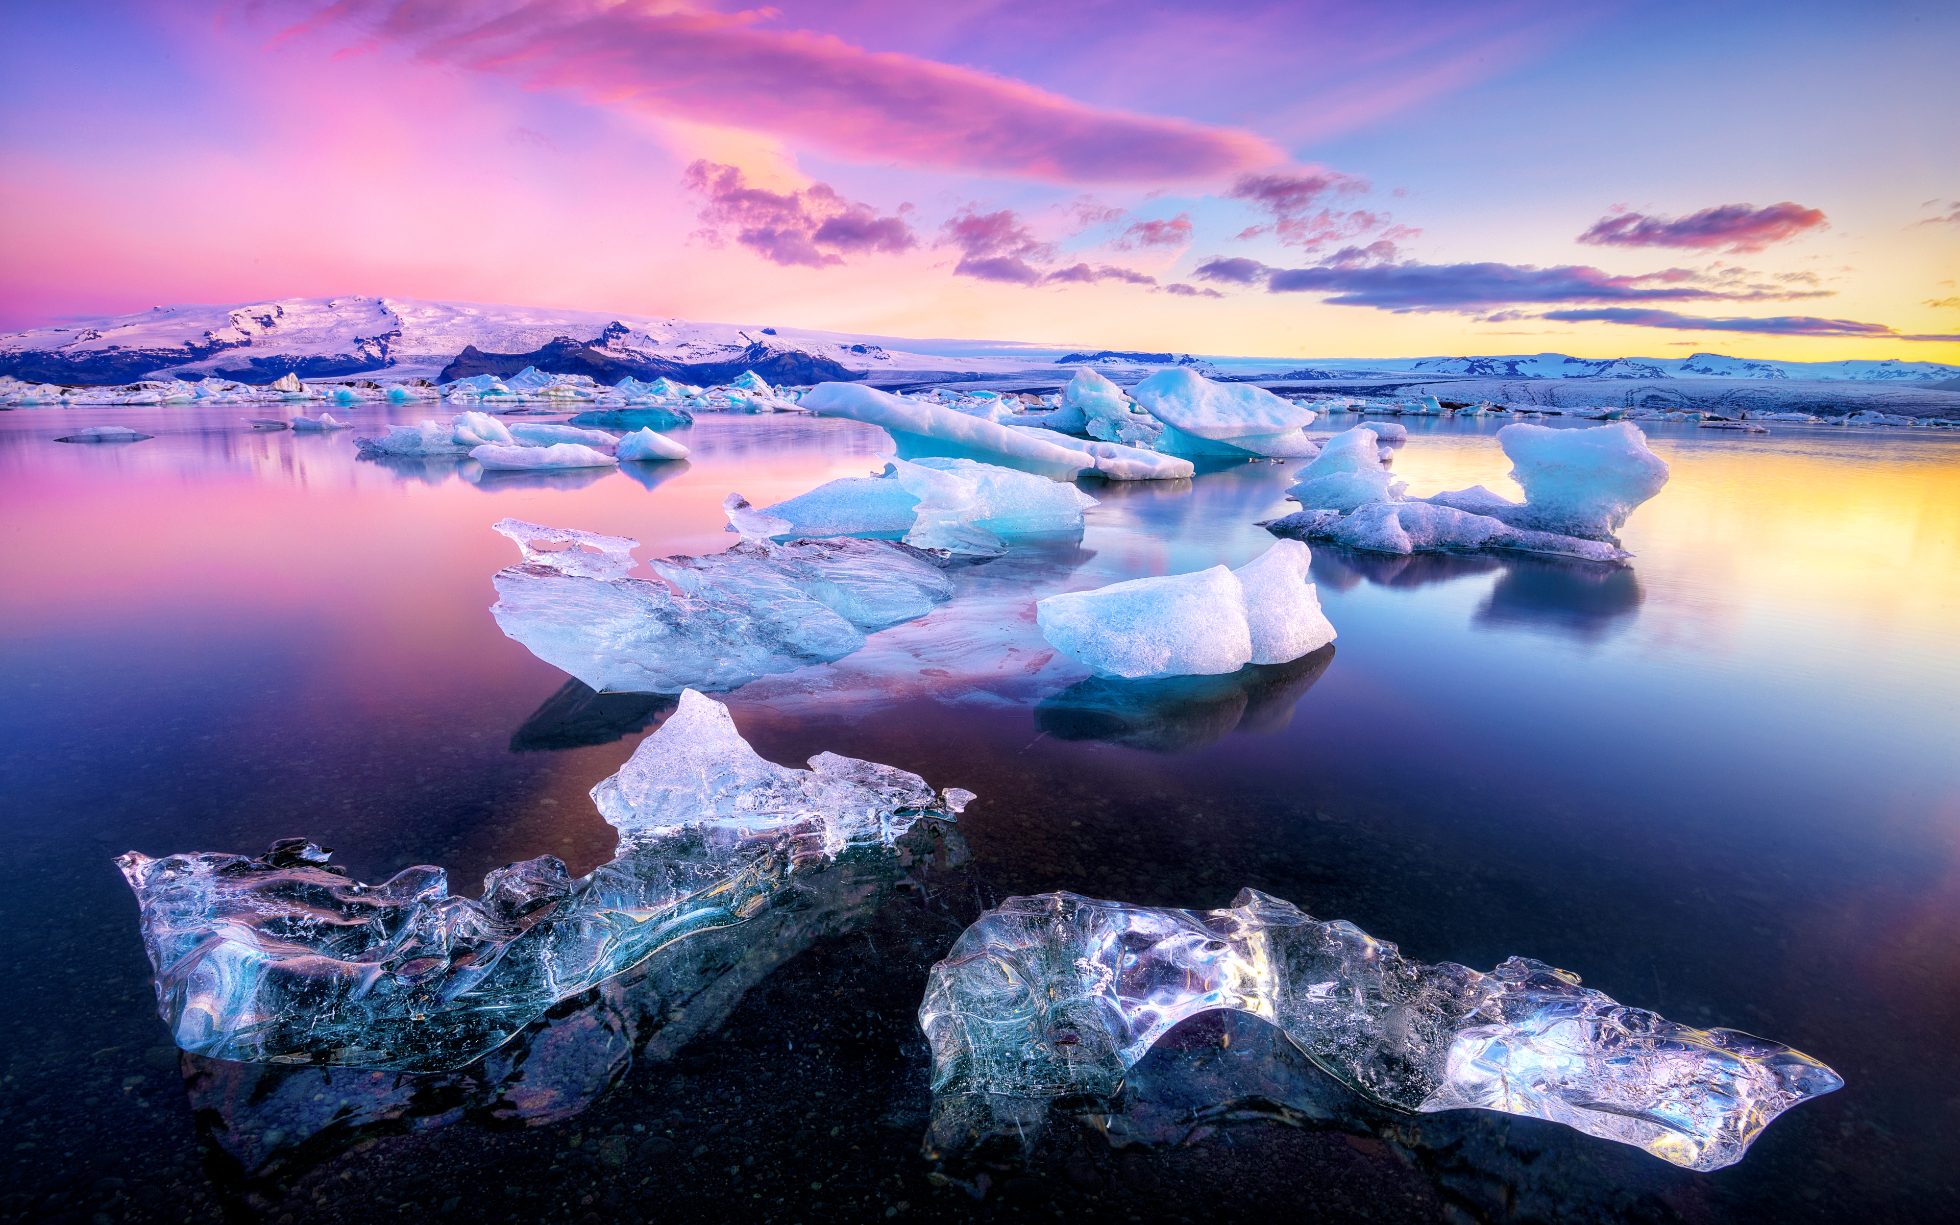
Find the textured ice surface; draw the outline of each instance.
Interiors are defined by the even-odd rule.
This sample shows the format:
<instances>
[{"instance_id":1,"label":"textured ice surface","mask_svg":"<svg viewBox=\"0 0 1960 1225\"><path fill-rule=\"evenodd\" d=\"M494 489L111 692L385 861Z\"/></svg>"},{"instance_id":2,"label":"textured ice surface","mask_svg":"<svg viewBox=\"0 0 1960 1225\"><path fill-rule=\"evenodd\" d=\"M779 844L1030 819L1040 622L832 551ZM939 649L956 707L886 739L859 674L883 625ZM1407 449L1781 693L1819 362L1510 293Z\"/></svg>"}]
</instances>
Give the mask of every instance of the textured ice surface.
<instances>
[{"instance_id":1,"label":"textured ice surface","mask_svg":"<svg viewBox=\"0 0 1960 1225\"><path fill-rule=\"evenodd\" d=\"M636 564L631 555L639 542L631 538L612 536L578 530L548 527L513 518L506 518L493 525L493 529L517 544L526 563L547 567L569 576L600 579L622 578L628 575Z\"/></svg>"},{"instance_id":2,"label":"textured ice surface","mask_svg":"<svg viewBox=\"0 0 1960 1225\"><path fill-rule=\"evenodd\" d=\"M1301 432L1317 415L1251 383L1217 383L1183 367L1161 370L1138 383L1130 394L1167 427L1155 444L1165 451L1186 456L1312 456L1317 447Z\"/></svg>"},{"instance_id":3,"label":"textured ice surface","mask_svg":"<svg viewBox=\"0 0 1960 1225\"><path fill-rule=\"evenodd\" d=\"M310 842L287 838L262 857L200 852L154 859L133 851L117 860L139 903L144 941L155 972L160 1011L181 1049L216 1058L430 1071L458 1067L497 1047L559 1002L599 985L691 935L740 924L777 903L794 874L847 853L884 847L921 817L951 817L972 795L955 789L940 793L907 771L824 753L805 770L778 766L757 755L736 732L725 706L685 691L675 712L593 796L602 813L620 832L616 858L577 880L552 856L512 864L489 874L480 900L452 896L441 869L415 866L375 886L351 882Z\"/></svg>"},{"instance_id":4,"label":"textured ice surface","mask_svg":"<svg viewBox=\"0 0 1960 1225\"><path fill-rule=\"evenodd\" d=\"M1294 660L1332 641L1336 633L1320 609L1314 588L1305 580L1311 554L1304 544L1286 539L1235 572L1221 565L1193 573L1128 580L1093 590L1053 595L1037 602L1037 621L1046 641L1102 676L1137 679L1233 673L1249 663L1272 664Z\"/></svg>"},{"instance_id":5,"label":"textured ice surface","mask_svg":"<svg viewBox=\"0 0 1960 1225\"><path fill-rule=\"evenodd\" d=\"M570 443L610 452L619 441L617 437L602 430L582 428L574 425L537 422L512 422L507 428L514 441L523 445L540 447L560 443Z\"/></svg>"},{"instance_id":6,"label":"textured ice surface","mask_svg":"<svg viewBox=\"0 0 1960 1225\"><path fill-rule=\"evenodd\" d=\"M116 443L148 440L154 437L123 426L95 426L85 428L73 434L56 438L55 441L65 443Z\"/></svg>"},{"instance_id":7,"label":"textured ice surface","mask_svg":"<svg viewBox=\"0 0 1960 1225\"><path fill-rule=\"evenodd\" d=\"M650 428L643 427L621 437L614 446L615 457L621 462L652 461L686 459L690 453L686 446Z\"/></svg>"},{"instance_id":8,"label":"textured ice surface","mask_svg":"<svg viewBox=\"0 0 1960 1225\"><path fill-rule=\"evenodd\" d=\"M1092 439L1139 446L1153 445L1162 433L1162 423L1140 408L1108 379L1093 369L1083 368L1076 373L1064 390L1064 404L1078 409L1084 420L1084 430Z\"/></svg>"},{"instance_id":9,"label":"textured ice surface","mask_svg":"<svg viewBox=\"0 0 1960 1225\"><path fill-rule=\"evenodd\" d=\"M448 422L425 420L414 426L393 426L387 435L378 438L362 437L356 439L357 447L363 455L375 456L428 457L459 457L469 454L474 448L486 445L515 446L516 441L501 421L487 413L472 410L461 413Z\"/></svg>"},{"instance_id":10,"label":"textured ice surface","mask_svg":"<svg viewBox=\"0 0 1960 1225\"><path fill-rule=\"evenodd\" d=\"M1478 513L1495 513L1516 526L1609 541L1634 509L1657 494L1669 478L1668 466L1652 453L1639 427L1622 422L1586 428L1555 428L1515 422L1500 429L1496 438L1513 464L1512 475L1525 492L1525 505L1500 511L1485 505Z\"/></svg>"},{"instance_id":11,"label":"textured ice surface","mask_svg":"<svg viewBox=\"0 0 1960 1225\"><path fill-rule=\"evenodd\" d=\"M520 543L526 561L496 574L493 613L501 630L543 659L602 692L676 692L685 688L727 690L768 674L839 659L862 646L868 633L922 616L952 594L952 584L927 555L897 542L848 539L798 541L781 545L750 539L720 554L649 561L655 580L631 577L617 565L637 541L569 533L506 519L497 529ZM574 535L585 539L585 547L554 553L539 547ZM614 560L594 563L594 552ZM609 567L595 576L594 564Z\"/></svg>"},{"instance_id":12,"label":"textured ice surface","mask_svg":"<svg viewBox=\"0 0 1960 1225\"><path fill-rule=\"evenodd\" d=\"M805 408L826 415L846 417L884 428L895 442L900 458L945 457L976 459L1064 480L1095 469L1095 459L1089 453L1031 436L1028 431L970 415L920 399L907 398L854 383L819 383L800 401Z\"/></svg>"},{"instance_id":13,"label":"textured ice surface","mask_svg":"<svg viewBox=\"0 0 1960 1225\"><path fill-rule=\"evenodd\" d=\"M522 471L587 468L613 466L618 462L615 456L577 443L560 442L548 445L482 445L470 450L470 457L488 471Z\"/></svg>"},{"instance_id":14,"label":"textured ice surface","mask_svg":"<svg viewBox=\"0 0 1960 1225\"><path fill-rule=\"evenodd\" d=\"M1043 428L1023 425L1022 432L1038 438L1084 452L1093 458L1097 465L1095 474L1112 481L1150 481L1188 479L1195 474L1195 467L1191 460L1159 451L1147 446L1072 437Z\"/></svg>"},{"instance_id":15,"label":"textured ice surface","mask_svg":"<svg viewBox=\"0 0 1960 1225\"><path fill-rule=\"evenodd\" d=\"M667 405L603 408L580 412L569 419L569 424L578 427L627 431L646 429L665 431L693 424L693 415L678 405Z\"/></svg>"},{"instance_id":16,"label":"textured ice surface","mask_svg":"<svg viewBox=\"0 0 1960 1225\"><path fill-rule=\"evenodd\" d=\"M1367 426L1357 426L1333 436L1323 444L1320 454L1302 469L1300 479L1287 493L1307 509L1354 510L1369 503L1399 499L1406 483L1395 480L1381 457L1381 446L1376 431Z\"/></svg>"},{"instance_id":17,"label":"textured ice surface","mask_svg":"<svg viewBox=\"0 0 1960 1225\"><path fill-rule=\"evenodd\" d=\"M291 429L301 432L329 432L352 428L351 423L340 421L327 412L323 412L316 418L309 418L302 414L296 416L292 419Z\"/></svg>"},{"instance_id":18,"label":"textured ice surface","mask_svg":"<svg viewBox=\"0 0 1960 1225\"><path fill-rule=\"evenodd\" d=\"M1221 1009L1244 1012L1274 1024L1321 1068L1380 1105L1425 1112L1474 1107L1558 1122L1593 1136L1633 1145L1677 1165L1707 1171L1734 1164L1765 1127L1790 1106L1839 1088L1843 1081L1825 1065L1788 1047L1732 1030L1691 1028L1616 1002L1562 970L1514 956L1487 974L1451 963L1421 964L1346 922L1315 920L1284 901L1246 889L1227 910L1151 909L1060 893L1010 899L972 924L930 975L919 1019L932 1049L936 1113L970 1128L976 1111L1008 1122L1046 1099L1113 1097L1128 1072L1165 1033L1195 1014Z\"/></svg>"},{"instance_id":19,"label":"textured ice surface","mask_svg":"<svg viewBox=\"0 0 1960 1225\"><path fill-rule=\"evenodd\" d=\"M1303 540L1320 540L1363 551L1396 554L1486 550L1502 550L1572 557L1601 562L1623 562L1629 555L1612 543L1514 527L1496 518L1426 501L1390 501L1365 504L1347 515L1331 509L1308 509L1265 523L1268 530L1282 537Z\"/></svg>"}]
</instances>

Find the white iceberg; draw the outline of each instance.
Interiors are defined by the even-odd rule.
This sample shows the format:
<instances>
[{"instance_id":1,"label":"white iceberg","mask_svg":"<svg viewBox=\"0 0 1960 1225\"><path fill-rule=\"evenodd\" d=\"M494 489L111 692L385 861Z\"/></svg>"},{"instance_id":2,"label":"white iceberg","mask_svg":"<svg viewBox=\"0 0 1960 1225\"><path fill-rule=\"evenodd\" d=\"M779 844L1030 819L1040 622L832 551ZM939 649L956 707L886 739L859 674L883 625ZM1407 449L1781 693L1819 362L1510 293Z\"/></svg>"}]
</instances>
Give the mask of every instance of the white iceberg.
<instances>
[{"instance_id":1,"label":"white iceberg","mask_svg":"<svg viewBox=\"0 0 1960 1225\"><path fill-rule=\"evenodd\" d=\"M1644 433L1635 425L1623 422L1587 428L1561 428L1523 424L1509 424L1498 431L1497 439L1514 466L1511 475L1525 492L1525 503L1516 504L1480 486L1434 495L1429 501L1499 518L1516 527L1598 540L1612 540L1633 509L1655 496L1668 480L1669 468L1648 446Z\"/></svg>"},{"instance_id":2,"label":"white iceberg","mask_svg":"<svg viewBox=\"0 0 1960 1225\"><path fill-rule=\"evenodd\" d=\"M1301 478L1287 493L1305 508L1351 511L1369 503L1397 500L1407 485L1395 479L1380 456L1382 448L1375 430L1368 426L1356 426L1326 439L1318 456L1302 469Z\"/></svg>"},{"instance_id":3,"label":"white iceberg","mask_svg":"<svg viewBox=\"0 0 1960 1225\"><path fill-rule=\"evenodd\" d=\"M1236 571L1221 566L1186 574L1128 580L1094 590L1053 595L1037 602L1037 623L1047 642L1100 675L1132 679L1224 674L1236 671L1250 663L1272 664L1290 661L1328 644L1335 636L1306 577L1311 554L1305 545L1288 539Z\"/></svg>"},{"instance_id":4,"label":"white iceberg","mask_svg":"<svg viewBox=\"0 0 1960 1225\"><path fill-rule=\"evenodd\" d=\"M55 441L65 443L121 443L148 440L154 437L127 427L117 426L96 426L85 428L73 434L56 438Z\"/></svg>"},{"instance_id":5,"label":"white iceberg","mask_svg":"<svg viewBox=\"0 0 1960 1225\"><path fill-rule=\"evenodd\" d=\"M561 443L571 443L610 453L618 442L617 436L601 430L582 428L574 425L533 422L513 422L506 427L512 439L520 445L541 447Z\"/></svg>"},{"instance_id":6,"label":"white iceberg","mask_svg":"<svg viewBox=\"0 0 1960 1225\"><path fill-rule=\"evenodd\" d=\"M620 437L614 448L615 457L621 462L633 462L687 459L690 453L686 446L649 428L642 428Z\"/></svg>"},{"instance_id":7,"label":"white iceberg","mask_svg":"<svg viewBox=\"0 0 1960 1225\"><path fill-rule=\"evenodd\" d=\"M963 413L928 401L899 396L855 383L828 382L816 385L802 400L803 407L820 414L850 418L884 428L892 438L901 458L943 457L972 459L1009 466L1046 476L1069 479L1097 469L1094 455L1034 436L1030 432Z\"/></svg>"},{"instance_id":8,"label":"white iceberg","mask_svg":"<svg viewBox=\"0 0 1960 1225\"><path fill-rule=\"evenodd\" d=\"M361 453L368 456L439 457L459 458L486 444L516 447L517 442L501 421L487 413L479 411L465 411L448 422L425 420L414 426L393 426L387 435L378 438L358 437L355 444Z\"/></svg>"},{"instance_id":9,"label":"white iceberg","mask_svg":"<svg viewBox=\"0 0 1960 1225\"><path fill-rule=\"evenodd\" d=\"M1164 369L1138 383L1130 394L1167 427L1155 444L1162 450L1188 457L1235 456L1304 457L1315 455L1317 446L1301 431L1315 420L1316 414L1251 383L1216 383L1184 367Z\"/></svg>"},{"instance_id":10,"label":"white iceberg","mask_svg":"<svg viewBox=\"0 0 1960 1225\"><path fill-rule=\"evenodd\" d=\"M291 429L300 432L329 432L352 428L351 423L343 422L335 418L329 413L323 411L317 418L309 418L301 414L294 417L291 422Z\"/></svg>"},{"instance_id":11,"label":"white iceberg","mask_svg":"<svg viewBox=\"0 0 1960 1225\"><path fill-rule=\"evenodd\" d=\"M577 443L557 443L546 446L533 446L486 444L475 447L469 453L470 457L488 471L516 471L574 469L614 466L619 462L613 455Z\"/></svg>"}]
</instances>

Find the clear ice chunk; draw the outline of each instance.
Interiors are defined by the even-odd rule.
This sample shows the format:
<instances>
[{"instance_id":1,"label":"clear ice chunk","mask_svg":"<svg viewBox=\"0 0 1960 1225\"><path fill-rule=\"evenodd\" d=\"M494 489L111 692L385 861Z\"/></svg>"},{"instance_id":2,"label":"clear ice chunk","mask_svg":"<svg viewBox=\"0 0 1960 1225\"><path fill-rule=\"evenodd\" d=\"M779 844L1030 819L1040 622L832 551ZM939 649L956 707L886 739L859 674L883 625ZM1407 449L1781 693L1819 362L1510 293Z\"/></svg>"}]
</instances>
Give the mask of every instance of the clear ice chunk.
<instances>
[{"instance_id":1,"label":"clear ice chunk","mask_svg":"<svg viewBox=\"0 0 1960 1225\"><path fill-rule=\"evenodd\" d=\"M374 886L352 882L309 841L286 838L260 858L204 852L153 858L131 851L116 861L136 895L162 1016L182 1050L223 1059L429 1071L460 1067L502 1044L557 1003L605 982L690 935L739 925L774 904L794 874L858 848L883 848L921 817L951 818L973 797L957 788L941 793L907 771L824 753L802 771L767 762L740 739L724 706L689 690L665 724L642 742L619 773L593 790L601 811L620 831L616 858L576 880L554 856L516 863L489 873L480 900L453 896L440 868L414 866Z\"/></svg>"},{"instance_id":2,"label":"clear ice chunk","mask_svg":"<svg viewBox=\"0 0 1960 1225\"><path fill-rule=\"evenodd\" d=\"M1736 1163L1769 1122L1794 1105L1842 1087L1838 1074L1792 1048L1733 1030L1690 1028L1582 987L1576 975L1516 956L1486 974L1453 963L1421 964L1346 922L1315 920L1288 903L1248 888L1229 909L1202 911L1139 907L1059 893L1009 899L969 927L930 975L919 1019L932 1049L936 1111L968 1122L976 1110L1014 1118L1042 1099L1114 1097L1128 1072L1164 1034L1194 1014L1220 1009L1240 1011L1274 1024L1319 1067L1378 1104L1415 1112L1478 1108L1557 1122L1596 1137L1633 1145L1676 1165L1706 1172Z\"/></svg>"},{"instance_id":3,"label":"clear ice chunk","mask_svg":"<svg viewBox=\"0 0 1960 1225\"><path fill-rule=\"evenodd\" d=\"M1135 385L1130 394L1165 426L1155 445L1171 454L1192 457L1231 456L1307 457L1316 454L1318 447L1301 432L1316 419L1316 414L1251 383L1217 383L1181 366L1158 371Z\"/></svg>"},{"instance_id":4,"label":"clear ice chunk","mask_svg":"<svg viewBox=\"0 0 1960 1225\"><path fill-rule=\"evenodd\" d=\"M750 539L720 554L649 561L654 580L635 577L613 566L598 574L583 572L599 562L540 550L540 545L577 540L582 550L620 558L638 542L570 533L506 519L497 529L520 543L526 561L497 573L494 582L499 598L492 611L501 630L540 657L601 692L672 693L687 688L727 690L769 674L839 659L861 647L869 633L920 617L952 595L952 583L929 555L898 542L849 539L795 541L781 545Z\"/></svg>"},{"instance_id":5,"label":"clear ice chunk","mask_svg":"<svg viewBox=\"0 0 1960 1225\"><path fill-rule=\"evenodd\" d=\"M502 445L488 444L475 447L469 453L472 459L488 471L525 471L591 468L616 466L618 462L614 455L577 443L561 442L548 445Z\"/></svg>"},{"instance_id":6,"label":"clear ice chunk","mask_svg":"<svg viewBox=\"0 0 1960 1225\"><path fill-rule=\"evenodd\" d=\"M636 565L631 555L639 542L631 538L611 536L574 529L555 528L506 517L492 526L494 530L517 543L526 564L547 567L569 576L602 579L625 577Z\"/></svg>"}]
</instances>

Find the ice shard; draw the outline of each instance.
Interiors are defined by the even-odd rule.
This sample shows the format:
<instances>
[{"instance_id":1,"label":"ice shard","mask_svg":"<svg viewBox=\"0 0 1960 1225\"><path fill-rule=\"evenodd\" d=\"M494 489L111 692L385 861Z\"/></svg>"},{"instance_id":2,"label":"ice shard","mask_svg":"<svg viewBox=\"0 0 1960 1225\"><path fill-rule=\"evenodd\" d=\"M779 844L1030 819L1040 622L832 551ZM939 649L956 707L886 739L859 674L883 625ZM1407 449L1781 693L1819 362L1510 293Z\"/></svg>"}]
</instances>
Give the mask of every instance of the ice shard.
<instances>
[{"instance_id":1,"label":"ice shard","mask_svg":"<svg viewBox=\"0 0 1960 1225\"><path fill-rule=\"evenodd\" d=\"M725 706L689 690L661 728L644 740L620 772L594 788L595 803L620 833L616 858L577 880L550 855L500 868L488 876L480 900L451 895L441 869L414 866L377 885L356 884L304 839L284 839L261 857L206 852L153 858L131 851L117 861L137 897L162 1016L185 1051L223 1059L429 1071L459 1067L493 1050L557 1003L606 982L688 936L742 924L778 902L793 875L851 852L878 853L922 817L951 818L972 795L955 789L941 793L906 771L826 753L799 770L763 760L737 733Z\"/></svg>"},{"instance_id":2,"label":"ice shard","mask_svg":"<svg viewBox=\"0 0 1960 1225\"><path fill-rule=\"evenodd\" d=\"M1778 1114L1844 1083L1829 1067L1786 1046L1729 1029L1693 1029L1584 988L1574 974L1516 956L1486 974L1453 963L1421 964L1346 922L1315 920L1288 903L1248 888L1225 910L1202 911L1140 907L1059 893L1009 899L968 928L930 975L919 1018L932 1050L936 1111L972 1130L976 1113L1012 1122L1061 1097L1111 1098L1154 1043L1186 1018L1220 1008L1247 1013L1275 1025L1318 1066L1376 1103L1413 1113L1476 1108L1558 1122L1592 1136L1633 1145L1678 1166L1704 1171L1733 1165Z\"/></svg>"},{"instance_id":3,"label":"ice shard","mask_svg":"<svg viewBox=\"0 0 1960 1225\"><path fill-rule=\"evenodd\" d=\"M922 616L952 595L952 583L928 554L898 542L848 539L802 540L779 545L751 538L718 555L669 557L648 562L654 579L632 577L623 561L635 541L543 527L507 518L496 529L519 542L525 561L495 575L498 601L491 610L503 632L543 659L602 692L676 692L685 688L729 690L761 676L839 659L864 645L866 634Z\"/></svg>"}]
</instances>

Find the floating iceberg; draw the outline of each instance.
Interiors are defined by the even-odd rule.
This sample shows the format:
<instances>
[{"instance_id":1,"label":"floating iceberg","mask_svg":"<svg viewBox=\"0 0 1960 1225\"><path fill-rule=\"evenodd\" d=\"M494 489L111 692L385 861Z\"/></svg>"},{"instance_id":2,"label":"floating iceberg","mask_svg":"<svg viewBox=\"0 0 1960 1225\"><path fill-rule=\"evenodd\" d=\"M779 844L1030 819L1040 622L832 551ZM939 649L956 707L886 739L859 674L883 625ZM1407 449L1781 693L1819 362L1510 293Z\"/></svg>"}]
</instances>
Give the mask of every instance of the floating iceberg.
<instances>
[{"instance_id":1,"label":"floating iceberg","mask_svg":"<svg viewBox=\"0 0 1960 1225\"><path fill-rule=\"evenodd\" d=\"M122 443L148 440L154 437L123 426L95 426L85 428L72 435L57 437L55 441L65 443Z\"/></svg>"},{"instance_id":2,"label":"floating iceberg","mask_svg":"<svg viewBox=\"0 0 1960 1225\"><path fill-rule=\"evenodd\" d=\"M1083 419L1082 430L1093 439L1136 446L1153 446L1164 431L1162 423L1140 408L1108 379L1093 369L1085 367L1077 372L1063 391L1063 406L1073 408Z\"/></svg>"},{"instance_id":3,"label":"floating iceberg","mask_svg":"<svg viewBox=\"0 0 1960 1225\"><path fill-rule=\"evenodd\" d=\"M686 446L663 435L650 428L642 428L621 437L615 445L614 454L620 462L653 461L687 459L690 453Z\"/></svg>"},{"instance_id":4,"label":"floating iceberg","mask_svg":"<svg viewBox=\"0 0 1960 1225\"><path fill-rule=\"evenodd\" d=\"M1451 963L1418 963L1346 922L1315 920L1288 903L1248 888L1226 910L1200 911L1136 907L1063 893L1009 899L968 928L930 975L919 1019L932 1049L937 1134L944 1124L992 1113L1009 1126L1043 1102L1070 1096L1109 1099L1154 1043L1189 1016L1220 1009L1240 1011L1274 1024L1323 1070L1378 1104L1416 1113L1477 1108L1557 1122L1589 1135L1630 1144L1679 1166L1705 1171L1732 1165L1783 1110L1842 1086L1832 1069L1788 1047L1728 1029L1698 1030L1619 1004L1561 969L1514 956L1486 974Z\"/></svg>"},{"instance_id":5,"label":"floating iceberg","mask_svg":"<svg viewBox=\"0 0 1960 1225\"><path fill-rule=\"evenodd\" d=\"M324 411L316 418L309 418L303 415L297 415L292 419L290 429L299 432L330 432L352 428L351 423L343 422L335 418L329 413Z\"/></svg>"},{"instance_id":6,"label":"floating iceberg","mask_svg":"<svg viewBox=\"0 0 1960 1225\"><path fill-rule=\"evenodd\" d=\"M1332 642L1336 633L1321 611L1314 587L1306 581L1311 552L1297 541L1282 541L1236 571L1219 566L1193 573L1122 581L1099 589L1051 596L1037 602L1037 622L1046 641L1101 676L1135 679L1234 673L1248 664L1278 664L1296 659Z\"/></svg>"},{"instance_id":7,"label":"floating iceberg","mask_svg":"<svg viewBox=\"0 0 1960 1225\"><path fill-rule=\"evenodd\" d=\"M573 425L536 422L516 422L507 426L508 432L516 443L528 446L548 446L560 443L570 443L608 452L612 451L618 441L614 435L600 430L582 428Z\"/></svg>"},{"instance_id":8,"label":"floating iceberg","mask_svg":"<svg viewBox=\"0 0 1960 1225\"><path fill-rule=\"evenodd\" d=\"M1161 450L1188 457L1238 456L1305 457L1316 454L1316 445L1301 432L1315 420L1316 414L1253 384L1214 382L1184 367L1164 369L1138 383L1130 394L1167 427L1155 443Z\"/></svg>"},{"instance_id":9,"label":"floating iceberg","mask_svg":"<svg viewBox=\"0 0 1960 1225\"><path fill-rule=\"evenodd\" d=\"M382 437L356 437L357 450L364 456L433 457L459 458L484 445L517 446L516 441L504 424L495 417L480 411L465 411L448 422L425 420L414 426L394 426Z\"/></svg>"},{"instance_id":10,"label":"floating iceberg","mask_svg":"<svg viewBox=\"0 0 1960 1225\"><path fill-rule=\"evenodd\" d=\"M823 752L803 771L763 760L738 734L724 706L689 690L665 725L644 740L621 770L592 789L595 804L620 833L616 859L577 880L551 855L510 865L488 874L481 899L454 897L440 868L415 866L376 886L350 882L317 845L285 839L260 858L202 852L154 859L132 851L117 861L137 897L162 1015L181 1049L216 1058L428 1071L459 1067L498 1046L559 1002L597 986L692 935L740 924L774 904L793 875L858 849L884 848L922 817L951 818L972 796L955 788L939 794L915 774Z\"/></svg>"},{"instance_id":11,"label":"floating iceberg","mask_svg":"<svg viewBox=\"0 0 1960 1225\"><path fill-rule=\"evenodd\" d=\"M544 446L487 444L473 448L469 453L472 459L488 471L528 471L550 469L572 469L614 466L619 462L613 455L579 444L562 442Z\"/></svg>"},{"instance_id":12,"label":"floating iceberg","mask_svg":"<svg viewBox=\"0 0 1960 1225\"><path fill-rule=\"evenodd\" d=\"M646 405L648 406L600 408L577 413L568 420L571 426L609 430L630 431L645 429L664 431L691 425L694 419L690 411L675 405Z\"/></svg>"},{"instance_id":13,"label":"floating iceberg","mask_svg":"<svg viewBox=\"0 0 1960 1225\"><path fill-rule=\"evenodd\" d=\"M600 537L506 519L495 528L518 543L525 561L495 575L498 603L491 609L503 633L598 691L675 692L685 688L726 690L771 673L837 660L864 645L866 634L922 616L952 595L952 584L927 554L897 542L848 539L799 541L778 545L749 539L725 552L702 557L668 557L647 563L658 581L629 577L625 559L637 542L618 537Z\"/></svg>"},{"instance_id":14,"label":"floating iceberg","mask_svg":"<svg viewBox=\"0 0 1960 1225\"><path fill-rule=\"evenodd\" d=\"M1558 428L1519 423L1503 426L1496 437L1513 464L1512 475L1526 495L1522 506L1480 487L1432 496L1432 502L1498 518L1514 526L1597 540L1612 540L1633 509L1655 496L1667 482L1670 469L1648 447L1645 436L1636 425L1623 422L1588 428Z\"/></svg>"},{"instance_id":15,"label":"floating iceberg","mask_svg":"<svg viewBox=\"0 0 1960 1225\"><path fill-rule=\"evenodd\" d=\"M914 461L894 460L881 476L840 478L767 508L754 508L735 494L725 503L734 529L758 538L845 536L897 536L916 547L987 553L999 551L999 537L1078 533L1084 528L1084 511L1097 502L1072 484L973 460L930 457Z\"/></svg>"},{"instance_id":16,"label":"floating iceberg","mask_svg":"<svg viewBox=\"0 0 1960 1225\"><path fill-rule=\"evenodd\" d=\"M1301 478L1287 493L1307 509L1325 509L1348 512L1367 504L1399 499L1406 485L1394 478L1381 457L1382 448L1376 430L1367 426L1356 426L1327 439L1320 452L1301 472Z\"/></svg>"},{"instance_id":17,"label":"floating iceberg","mask_svg":"<svg viewBox=\"0 0 1960 1225\"><path fill-rule=\"evenodd\" d=\"M1307 509L1263 524L1271 532L1284 538L1327 542L1357 550L1394 554L1488 550L1502 550L1570 557L1599 562L1623 562L1631 555L1611 543L1514 527L1494 517L1425 501L1412 500L1370 503L1346 514L1330 509Z\"/></svg>"}]
</instances>

